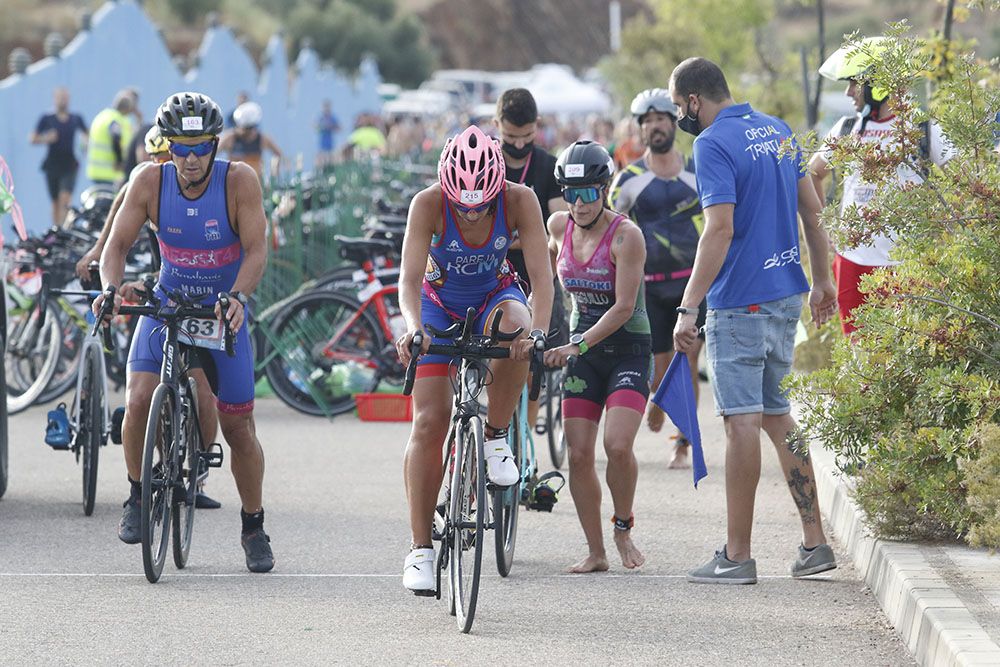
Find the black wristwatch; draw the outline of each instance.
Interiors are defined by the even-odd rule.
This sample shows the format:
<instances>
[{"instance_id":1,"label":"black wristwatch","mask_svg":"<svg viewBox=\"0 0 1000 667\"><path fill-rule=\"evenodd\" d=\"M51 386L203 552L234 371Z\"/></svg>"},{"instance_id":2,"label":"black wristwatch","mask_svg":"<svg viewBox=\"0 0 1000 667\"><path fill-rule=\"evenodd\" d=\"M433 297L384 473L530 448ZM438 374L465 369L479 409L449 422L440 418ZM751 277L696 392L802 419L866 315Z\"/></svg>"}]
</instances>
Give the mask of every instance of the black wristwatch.
<instances>
[{"instance_id":1,"label":"black wristwatch","mask_svg":"<svg viewBox=\"0 0 1000 667\"><path fill-rule=\"evenodd\" d=\"M539 329L532 329L529 334L529 338L536 340L540 338L544 340L545 334L544 330Z\"/></svg>"},{"instance_id":2,"label":"black wristwatch","mask_svg":"<svg viewBox=\"0 0 1000 667\"><path fill-rule=\"evenodd\" d=\"M236 299L245 308L248 302L247 297L241 292L237 291L233 291L228 293L230 297Z\"/></svg>"},{"instance_id":3,"label":"black wristwatch","mask_svg":"<svg viewBox=\"0 0 1000 667\"><path fill-rule=\"evenodd\" d=\"M688 308L681 306L676 307L675 311L677 314L690 315L697 315L699 311L697 308Z\"/></svg>"}]
</instances>

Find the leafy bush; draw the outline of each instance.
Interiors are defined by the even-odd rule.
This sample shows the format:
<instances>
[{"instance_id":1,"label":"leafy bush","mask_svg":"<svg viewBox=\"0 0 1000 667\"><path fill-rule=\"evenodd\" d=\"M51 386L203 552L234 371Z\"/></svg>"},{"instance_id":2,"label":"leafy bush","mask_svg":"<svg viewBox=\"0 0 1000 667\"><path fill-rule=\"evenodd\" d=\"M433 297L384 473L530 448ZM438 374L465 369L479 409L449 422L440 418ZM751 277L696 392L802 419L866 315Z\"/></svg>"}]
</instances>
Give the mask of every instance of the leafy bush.
<instances>
[{"instance_id":1,"label":"leafy bush","mask_svg":"<svg viewBox=\"0 0 1000 667\"><path fill-rule=\"evenodd\" d=\"M903 264L865 277L861 287L870 294L868 303L854 312L861 329L853 343L843 339L835 345L830 367L788 380L795 398L804 405L803 426L811 436L835 450L842 469L856 475L855 496L879 536L912 538L970 537L983 546L1000 547L1000 485L987 472L1000 468L1000 447L990 426L1000 423L1000 168L994 148L994 120L1000 105L996 71L969 53L953 55L932 99L929 115L919 109L909 91L917 78L933 69L933 53L898 26L889 32L896 40L870 75L879 86L896 92L896 148L885 150L874 144L861 145L851 136L835 141L832 164L840 170L856 170L878 188L865 209L826 210L823 218L840 245L866 244L876 233L898 232L897 255ZM920 122L929 116L939 123L955 148L951 160L942 168L919 162ZM895 169L905 162L928 174L923 184L899 187Z\"/></svg>"}]
</instances>

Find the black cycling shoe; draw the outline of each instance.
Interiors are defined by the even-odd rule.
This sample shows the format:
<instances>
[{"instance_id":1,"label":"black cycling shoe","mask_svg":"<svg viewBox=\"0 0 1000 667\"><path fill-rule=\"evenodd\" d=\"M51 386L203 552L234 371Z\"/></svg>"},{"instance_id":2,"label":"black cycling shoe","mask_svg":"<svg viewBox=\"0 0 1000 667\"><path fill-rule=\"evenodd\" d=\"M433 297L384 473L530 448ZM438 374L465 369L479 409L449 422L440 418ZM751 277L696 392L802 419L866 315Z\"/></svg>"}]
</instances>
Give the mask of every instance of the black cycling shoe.
<instances>
[{"instance_id":1,"label":"black cycling shoe","mask_svg":"<svg viewBox=\"0 0 1000 667\"><path fill-rule=\"evenodd\" d=\"M118 536L121 541L128 544L137 544L141 542L141 520L140 501L130 497L123 505L124 508L118 529Z\"/></svg>"},{"instance_id":2,"label":"black cycling shoe","mask_svg":"<svg viewBox=\"0 0 1000 667\"><path fill-rule=\"evenodd\" d=\"M243 532L240 539L246 555L246 563L249 570L256 573L269 572L274 566L274 557L269 543L270 539L261 527L248 532Z\"/></svg>"},{"instance_id":3,"label":"black cycling shoe","mask_svg":"<svg viewBox=\"0 0 1000 667\"><path fill-rule=\"evenodd\" d=\"M196 509L217 509L221 508L221 503L218 501L211 498L204 493L200 491L196 494L195 505Z\"/></svg>"}]
</instances>

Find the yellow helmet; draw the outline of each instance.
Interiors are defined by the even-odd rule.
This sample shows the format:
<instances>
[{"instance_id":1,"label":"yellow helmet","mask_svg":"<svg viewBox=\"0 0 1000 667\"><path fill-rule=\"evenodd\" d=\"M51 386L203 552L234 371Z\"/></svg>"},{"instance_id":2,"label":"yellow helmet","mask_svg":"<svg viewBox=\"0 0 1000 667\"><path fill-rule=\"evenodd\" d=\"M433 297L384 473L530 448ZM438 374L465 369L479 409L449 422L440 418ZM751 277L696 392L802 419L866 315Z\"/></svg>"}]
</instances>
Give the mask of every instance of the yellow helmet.
<instances>
[{"instance_id":1,"label":"yellow helmet","mask_svg":"<svg viewBox=\"0 0 1000 667\"><path fill-rule=\"evenodd\" d=\"M152 156L162 154L169 151L169 143L161 134L158 126L153 125L145 136L144 141L146 152Z\"/></svg>"},{"instance_id":2,"label":"yellow helmet","mask_svg":"<svg viewBox=\"0 0 1000 667\"><path fill-rule=\"evenodd\" d=\"M866 38L858 43L843 46L833 53L823 64L819 69L820 75L831 80L856 80L870 69L877 58L889 48L892 42L888 37L881 36ZM888 96L890 91L872 86L872 97L875 102L883 102Z\"/></svg>"}]
</instances>

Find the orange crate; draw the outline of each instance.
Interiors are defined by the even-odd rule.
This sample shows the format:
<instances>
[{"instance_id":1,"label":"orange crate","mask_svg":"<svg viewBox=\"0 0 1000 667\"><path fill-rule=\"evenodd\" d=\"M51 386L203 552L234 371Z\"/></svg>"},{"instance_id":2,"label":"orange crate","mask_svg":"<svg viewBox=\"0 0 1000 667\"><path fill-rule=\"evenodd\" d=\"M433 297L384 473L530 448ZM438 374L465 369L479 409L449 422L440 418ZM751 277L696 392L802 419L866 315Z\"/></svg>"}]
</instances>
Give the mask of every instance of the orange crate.
<instances>
[{"instance_id":1,"label":"orange crate","mask_svg":"<svg viewBox=\"0 0 1000 667\"><path fill-rule=\"evenodd\" d=\"M359 418L364 421L386 421L397 422L412 421L412 396L396 394L360 393L355 395L356 405Z\"/></svg>"}]
</instances>

